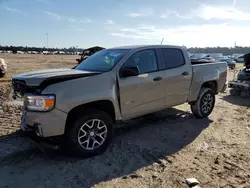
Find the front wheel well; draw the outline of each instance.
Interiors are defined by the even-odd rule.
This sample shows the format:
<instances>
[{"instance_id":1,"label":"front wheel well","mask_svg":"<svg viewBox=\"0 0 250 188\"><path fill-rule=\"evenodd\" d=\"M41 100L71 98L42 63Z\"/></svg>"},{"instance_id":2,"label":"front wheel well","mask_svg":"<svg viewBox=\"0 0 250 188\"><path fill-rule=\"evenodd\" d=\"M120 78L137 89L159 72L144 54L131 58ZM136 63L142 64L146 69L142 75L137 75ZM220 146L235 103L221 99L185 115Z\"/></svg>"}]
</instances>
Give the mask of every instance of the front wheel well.
<instances>
[{"instance_id":1,"label":"front wheel well","mask_svg":"<svg viewBox=\"0 0 250 188\"><path fill-rule=\"evenodd\" d=\"M93 109L99 110L108 113L114 122L115 120L115 113L114 106L112 102L108 100L100 100L102 101L97 101L84 104L74 107L68 114L66 122L65 133L68 130L72 122L75 121L78 116L83 116L86 111Z\"/></svg>"}]
</instances>

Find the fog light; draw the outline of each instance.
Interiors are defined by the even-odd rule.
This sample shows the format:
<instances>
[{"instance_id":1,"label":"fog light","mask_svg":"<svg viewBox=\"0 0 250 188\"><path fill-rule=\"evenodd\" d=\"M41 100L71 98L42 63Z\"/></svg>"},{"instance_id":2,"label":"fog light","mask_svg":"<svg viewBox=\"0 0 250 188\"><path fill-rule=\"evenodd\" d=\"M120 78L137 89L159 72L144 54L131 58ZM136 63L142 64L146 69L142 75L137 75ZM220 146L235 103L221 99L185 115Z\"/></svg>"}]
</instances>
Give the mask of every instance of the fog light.
<instances>
[{"instance_id":1,"label":"fog light","mask_svg":"<svg viewBox=\"0 0 250 188\"><path fill-rule=\"evenodd\" d=\"M40 124L34 124L35 129L35 133L38 135L36 136L43 137L43 130Z\"/></svg>"}]
</instances>

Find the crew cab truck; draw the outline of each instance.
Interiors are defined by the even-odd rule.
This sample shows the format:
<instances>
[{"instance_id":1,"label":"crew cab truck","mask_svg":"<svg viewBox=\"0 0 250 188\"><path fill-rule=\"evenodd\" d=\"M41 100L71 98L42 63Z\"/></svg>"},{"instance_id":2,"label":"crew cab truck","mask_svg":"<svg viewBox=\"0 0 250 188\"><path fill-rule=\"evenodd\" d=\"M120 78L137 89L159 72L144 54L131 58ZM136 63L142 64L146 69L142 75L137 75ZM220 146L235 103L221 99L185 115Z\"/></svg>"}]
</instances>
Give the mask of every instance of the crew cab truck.
<instances>
[{"instance_id":1,"label":"crew cab truck","mask_svg":"<svg viewBox=\"0 0 250 188\"><path fill-rule=\"evenodd\" d=\"M21 126L24 132L35 136L31 137L40 143L58 144L63 143L68 146L68 148L77 153L84 156L93 156L102 153L108 148L113 136L113 128L117 121L124 121L185 103L189 103L193 114L198 118L204 118L210 115L215 105L215 95L221 91L226 82L227 72L227 64L224 62L204 63L192 65L187 53L185 49L177 46L163 45L146 45L144 46L127 46L105 49L94 54L72 69L57 69L45 70L21 74L12 78L12 83L14 91L14 98L19 97L23 98L24 104L24 108Z\"/></svg>"}]
</instances>

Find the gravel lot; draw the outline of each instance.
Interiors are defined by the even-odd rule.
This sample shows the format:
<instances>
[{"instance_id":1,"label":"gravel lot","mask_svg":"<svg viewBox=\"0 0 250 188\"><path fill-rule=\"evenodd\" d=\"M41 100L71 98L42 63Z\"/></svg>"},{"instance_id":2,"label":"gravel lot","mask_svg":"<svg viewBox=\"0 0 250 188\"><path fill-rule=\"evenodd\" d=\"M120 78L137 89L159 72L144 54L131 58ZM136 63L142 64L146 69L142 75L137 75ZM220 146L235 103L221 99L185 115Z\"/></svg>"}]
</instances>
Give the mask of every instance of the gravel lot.
<instances>
[{"instance_id":1,"label":"gravel lot","mask_svg":"<svg viewBox=\"0 0 250 188\"><path fill-rule=\"evenodd\" d=\"M116 136L110 148L102 155L87 159L75 159L60 155L46 155L36 148L27 138L23 137L19 127L21 112L21 105L5 103L11 99L10 83L0 80L0 187L51 187L55 188L82 187L96 187L100 188L121 187L156 187L172 187L187 187L184 182L185 178L194 177L200 181L202 187L250 188L250 125L249 121L250 113L250 100L229 96L221 93L217 97L215 109L209 118L200 120L194 118L189 109L189 105L183 105L133 120L121 125L117 125ZM8 55L2 57L7 61L9 70L8 77L24 72L49 68L74 67L76 56L59 56L53 55L49 56L37 55ZM6 157L1 159L1 155Z\"/></svg>"}]
</instances>

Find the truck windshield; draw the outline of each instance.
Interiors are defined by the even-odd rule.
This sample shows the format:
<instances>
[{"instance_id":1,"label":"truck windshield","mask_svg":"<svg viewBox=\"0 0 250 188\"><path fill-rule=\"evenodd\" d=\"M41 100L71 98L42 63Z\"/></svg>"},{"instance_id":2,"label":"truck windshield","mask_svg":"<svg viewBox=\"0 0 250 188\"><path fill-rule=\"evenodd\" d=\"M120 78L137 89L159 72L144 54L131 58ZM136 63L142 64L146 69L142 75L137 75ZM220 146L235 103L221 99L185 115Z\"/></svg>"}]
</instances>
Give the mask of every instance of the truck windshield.
<instances>
[{"instance_id":1,"label":"truck windshield","mask_svg":"<svg viewBox=\"0 0 250 188\"><path fill-rule=\"evenodd\" d=\"M79 70L94 71L106 72L112 69L116 64L118 62L128 53L129 49L104 49L92 55L80 63L75 69Z\"/></svg>"}]
</instances>

